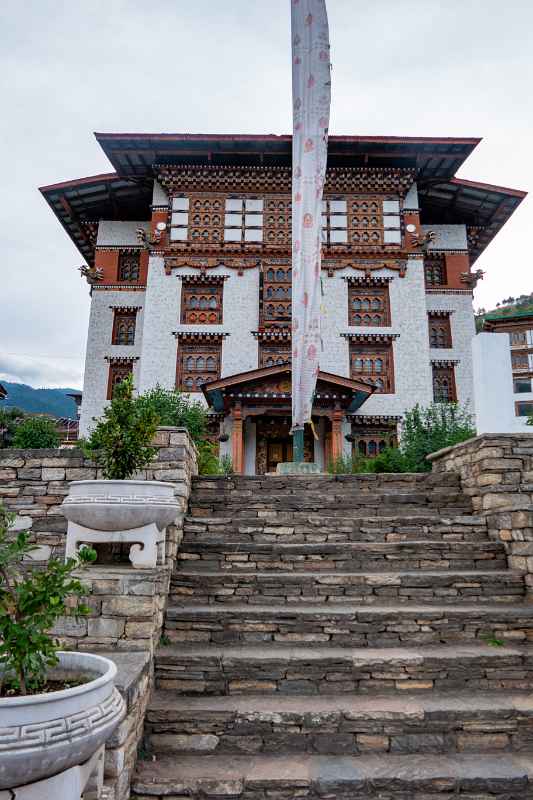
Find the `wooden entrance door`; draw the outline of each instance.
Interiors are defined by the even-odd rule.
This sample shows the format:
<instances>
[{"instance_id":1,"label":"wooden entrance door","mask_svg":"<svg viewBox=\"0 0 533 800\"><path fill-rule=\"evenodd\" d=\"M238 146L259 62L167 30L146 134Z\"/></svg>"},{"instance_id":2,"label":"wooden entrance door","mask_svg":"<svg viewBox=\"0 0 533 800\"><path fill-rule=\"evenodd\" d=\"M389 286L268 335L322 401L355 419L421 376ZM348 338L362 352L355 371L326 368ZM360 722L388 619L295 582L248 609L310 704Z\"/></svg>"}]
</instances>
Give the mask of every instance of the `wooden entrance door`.
<instances>
[{"instance_id":1,"label":"wooden entrance door","mask_svg":"<svg viewBox=\"0 0 533 800\"><path fill-rule=\"evenodd\" d=\"M293 453L292 439L288 438L289 439L271 439L267 440L267 472L275 472L278 463L288 462L292 461Z\"/></svg>"}]
</instances>

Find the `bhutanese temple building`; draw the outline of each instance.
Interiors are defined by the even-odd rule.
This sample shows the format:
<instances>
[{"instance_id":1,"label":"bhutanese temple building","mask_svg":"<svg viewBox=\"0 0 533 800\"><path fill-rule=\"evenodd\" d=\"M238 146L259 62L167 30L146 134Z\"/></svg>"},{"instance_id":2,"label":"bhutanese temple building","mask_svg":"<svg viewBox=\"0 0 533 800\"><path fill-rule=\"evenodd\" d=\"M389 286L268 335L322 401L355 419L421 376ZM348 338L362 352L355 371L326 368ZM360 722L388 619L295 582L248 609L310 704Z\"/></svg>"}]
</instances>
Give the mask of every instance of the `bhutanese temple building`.
<instances>
[{"instance_id":1,"label":"bhutanese temple building","mask_svg":"<svg viewBox=\"0 0 533 800\"><path fill-rule=\"evenodd\" d=\"M230 454L236 471L251 474L272 471L278 462L290 460L291 252L291 136L264 135L95 134L115 172L44 187L41 192L89 265L80 269L91 285L91 305L80 428L85 434L124 376L132 372L139 393L156 386L175 387L208 405L222 454ZM474 263L523 199L523 192L457 178L455 174L480 140L475 138L434 138L330 136L328 166L323 205L322 318L323 347L313 411L317 439L306 434L306 457L325 467L330 460L355 450L372 456L394 439L405 410L434 400L470 402L473 396L471 342L475 332L471 293L481 275Z\"/></svg>"}]
</instances>

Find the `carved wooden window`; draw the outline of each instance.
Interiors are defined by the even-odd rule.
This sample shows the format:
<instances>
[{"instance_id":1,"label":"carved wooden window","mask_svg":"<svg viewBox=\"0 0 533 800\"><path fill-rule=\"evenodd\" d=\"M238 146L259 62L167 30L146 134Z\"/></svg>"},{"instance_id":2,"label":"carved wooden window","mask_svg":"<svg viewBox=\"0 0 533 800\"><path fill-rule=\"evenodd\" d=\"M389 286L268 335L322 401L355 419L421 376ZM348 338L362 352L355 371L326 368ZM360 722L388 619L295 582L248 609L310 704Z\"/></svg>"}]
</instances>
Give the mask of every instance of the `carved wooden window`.
<instances>
[{"instance_id":1,"label":"carved wooden window","mask_svg":"<svg viewBox=\"0 0 533 800\"><path fill-rule=\"evenodd\" d=\"M358 454L364 457L368 457L372 458L376 456L387 448L395 445L397 440L395 434L389 430L373 431L357 433L356 445Z\"/></svg>"},{"instance_id":2,"label":"carved wooden window","mask_svg":"<svg viewBox=\"0 0 533 800\"><path fill-rule=\"evenodd\" d=\"M119 250L118 271L118 282L138 282L140 275L140 251L131 251Z\"/></svg>"},{"instance_id":3,"label":"carved wooden window","mask_svg":"<svg viewBox=\"0 0 533 800\"><path fill-rule=\"evenodd\" d=\"M108 382L107 399L110 400L113 398L116 386L132 373L133 373L133 361L129 361L127 362L122 362L118 364L110 364L109 369Z\"/></svg>"},{"instance_id":4,"label":"carved wooden window","mask_svg":"<svg viewBox=\"0 0 533 800\"><path fill-rule=\"evenodd\" d=\"M120 311L116 310L114 315L112 339L112 344L117 345L133 345L135 340L136 318L136 311Z\"/></svg>"},{"instance_id":5,"label":"carved wooden window","mask_svg":"<svg viewBox=\"0 0 533 800\"><path fill-rule=\"evenodd\" d=\"M358 285L349 284L349 324L353 326L390 326L390 309L389 290L388 286L370 287L362 287Z\"/></svg>"},{"instance_id":6,"label":"carved wooden window","mask_svg":"<svg viewBox=\"0 0 533 800\"><path fill-rule=\"evenodd\" d=\"M431 288L441 286L445 286L447 283L446 269L444 256L437 257L427 257L424 259L425 279L425 283L426 287Z\"/></svg>"},{"instance_id":7,"label":"carved wooden window","mask_svg":"<svg viewBox=\"0 0 533 800\"><path fill-rule=\"evenodd\" d=\"M263 322L268 327L275 323L289 323L291 319L292 287L292 270L290 266L286 265L282 266L271 266L267 267L263 275Z\"/></svg>"},{"instance_id":8,"label":"carved wooden window","mask_svg":"<svg viewBox=\"0 0 533 800\"><path fill-rule=\"evenodd\" d=\"M221 324L223 307L222 303L223 293L223 284L194 283L184 282L182 288L181 322L184 324Z\"/></svg>"},{"instance_id":9,"label":"carved wooden window","mask_svg":"<svg viewBox=\"0 0 533 800\"><path fill-rule=\"evenodd\" d=\"M376 385L376 393L394 393L394 371L392 343L364 343L352 342L350 346L350 378L355 379L362 377L372 380Z\"/></svg>"},{"instance_id":10,"label":"carved wooden window","mask_svg":"<svg viewBox=\"0 0 533 800\"><path fill-rule=\"evenodd\" d=\"M287 363L291 360L291 345L289 341L283 341L279 342L260 342L259 349L259 367L267 367L280 366Z\"/></svg>"},{"instance_id":11,"label":"carved wooden window","mask_svg":"<svg viewBox=\"0 0 533 800\"><path fill-rule=\"evenodd\" d=\"M368 246L377 246L385 244L401 244L401 224L399 199L394 197L385 199L381 196L365 196L350 199L348 206L348 242L353 245Z\"/></svg>"},{"instance_id":12,"label":"carved wooden window","mask_svg":"<svg viewBox=\"0 0 533 800\"><path fill-rule=\"evenodd\" d=\"M527 333L524 329L520 331L514 331L509 333L509 337L511 346L522 346L528 344L528 340Z\"/></svg>"},{"instance_id":13,"label":"carved wooden window","mask_svg":"<svg viewBox=\"0 0 533 800\"><path fill-rule=\"evenodd\" d=\"M187 241L188 237L189 213L189 198L183 196L172 198L172 204L170 226L170 242Z\"/></svg>"},{"instance_id":14,"label":"carved wooden window","mask_svg":"<svg viewBox=\"0 0 533 800\"><path fill-rule=\"evenodd\" d=\"M433 393L434 401L443 403L456 402L457 398L456 393L454 369L453 366L441 366L433 365Z\"/></svg>"},{"instance_id":15,"label":"carved wooden window","mask_svg":"<svg viewBox=\"0 0 533 800\"><path fill-rule=\"evenodd\" d=\"M511 352L511 362L513 370L526 370L533 371L533 353L523 352L517 351L515 352Z\"/></svg>"},{"instance_id":16,"label":"carved wooden window","mask_svg":"<svg viewBox=\"0 0 533 800\"><path fill-rule=\"evenodd\" d=\"M222 241L223 233L224 209L224 201L223 197L218 196L207 197L203 195L201 196L191 196L190 201L189 234L189 239L194 242L199 243L212 243L216 244Z\"/></svg>"},{"instance_id":17,"label":"carved wooden window","mask_svg":"<svg viewBox=\"0 0 533 800\"><path fill-rule=\"evenodd\" d=\"M347 199L327 199L322 202L322 240L325 245L348 244L348 230Z\"/></svg>"},{"instance_id":18,"label":"carved wooden window","mask_svg":"<svg viewBox=\"0 0 533 800\"><path fill-rule=\"evenodd\" d=\"M451 330L449 317L444 317L437 315L428 314L429 340L431 348L448 348L452 347Z\"/></svg>"},{"instance_id":19,"label":"carved wooden window","mask_svg":"<svg viewBox=\"0 0 533 800\"><path fill-rule=\"evenodd\" d=\"M217 380L220 376L221 342L200 341L191 343L180 343L178 350L177 379L177 388L185 392L200 392L202 384Z\"/></svg>"},{"instance_id":20,"label":"carved wooden window","mask_svg":"<svg viewBox=\"0 0 533 800\"><path fill-rule=\"evenodd\" d=\"M264 208L264 240L266 244L271 245L286 246L291 244L292 226L292 205L290 199L285 197L265 199Z\"/></svg>"},{"instance_id":21,"label":"carved wooden window","mask_svg":"<svg viewBox=\"0 0 533 800\"><path fill-rule=\"evenodd\" d=\"M524 417L533 415L533 402L515 402L515 415L518 417Z\"/></svg>"},{"instance_id":22,"label":"carved wooden window","mask_svg":"<svg viewBox=\"0 0 533 800\"><path fill-rule=\"evenodd\" d=\"M224 241L242 243L261 243L263 239L263 198L228 198L225 202L224 231Z\"/></svg>"}]
</instances>

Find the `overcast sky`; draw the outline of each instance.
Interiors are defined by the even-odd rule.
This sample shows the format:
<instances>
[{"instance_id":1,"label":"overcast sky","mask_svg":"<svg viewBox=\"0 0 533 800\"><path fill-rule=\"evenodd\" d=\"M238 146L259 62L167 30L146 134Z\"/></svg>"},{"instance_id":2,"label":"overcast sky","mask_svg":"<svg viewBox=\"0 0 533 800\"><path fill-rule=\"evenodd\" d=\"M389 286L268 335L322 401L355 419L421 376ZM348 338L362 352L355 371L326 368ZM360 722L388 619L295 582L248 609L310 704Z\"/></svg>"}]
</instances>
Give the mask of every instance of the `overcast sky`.
<instances>
[{"instance_id":1,"label":"overcast sky","mask_svg":"<svg viewBox=\"0 0 533 800\"><path fill-rule=\"evenodd\" d=\"M112 170L91 132L290 133L290 0L47 0L2 0L0 7L2 183L0 197L3 232L0 296L0 379L22 381L35 386L81 386L89 307L88 287L76 270L83 260L37 191L38 186ZM533 115L531 98L533 5L530 0L327 0L331 32L333 72L331 133L336 134L443 136L483 136L483 141L459 173L461 177L527 190L533 189L531 142ZM475 305L490 307L506 296L532 292L530 248L532 201L528 197L476 265L487 272L475 295Z\"/></svg>"}]
</instances>

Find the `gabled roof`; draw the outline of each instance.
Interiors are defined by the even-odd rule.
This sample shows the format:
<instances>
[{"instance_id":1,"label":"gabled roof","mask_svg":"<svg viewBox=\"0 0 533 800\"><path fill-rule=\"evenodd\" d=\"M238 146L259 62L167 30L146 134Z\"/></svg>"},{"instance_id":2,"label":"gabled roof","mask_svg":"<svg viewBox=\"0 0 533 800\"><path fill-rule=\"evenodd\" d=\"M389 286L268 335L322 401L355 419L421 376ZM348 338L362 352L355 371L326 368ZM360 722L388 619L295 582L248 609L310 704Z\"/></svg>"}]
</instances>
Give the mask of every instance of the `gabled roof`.
<instances>
[{"instance_id":1,"label":"gabled roof","mask_svg":"<svg viewBox=\"0 0 533 800\"><path fill-rule=\"evenodd\" d=\"M96 137L116 172L41 187L40 191L88 263L93 263L95 242L86 224L104 219L145 221L150 219L153 178L159 165L188 164L291 167L292 139L290 135L260 135L95 133ZM526 192L455 178L455 174L481 140L476 137L403 137L371 136L330 136L328 146L328 167L396 167L412 169L416 174L423 224L448 224L461 223L480 228L472 252L475 259L491 241L525 196Z\"/></svg>"},{"instance_id":2,"label":"gabled roof","mask_svg":"<svg viewBox=\"0 0 533 800\"><path fill-rule=\"evenodd\" d=\"M265 398L268 402L275 401L282 401L289 403L291 396L290 386L286 391L272 393L265 387L261 392L261 384L268 384L269 379L284 376L289 380L292 372L290 363L285 365L256 369L222 378L202 385L202 390L209 406L218 412L227 410L228 401ZM324 399L342 399L344 407L351 413L355 412L375 390L374 382L364 378L355 380L327 372L319 371L317 378L317 391L314 397ZM327 385L326 394L318 390L318 384ZM251 388L249 384L256 384L255 390Z\"/></svg>"}]
</instances>

